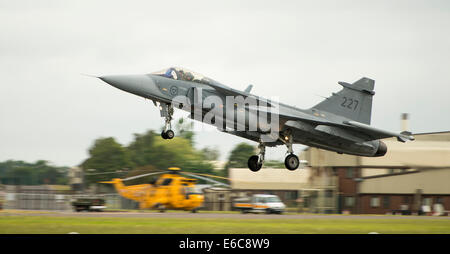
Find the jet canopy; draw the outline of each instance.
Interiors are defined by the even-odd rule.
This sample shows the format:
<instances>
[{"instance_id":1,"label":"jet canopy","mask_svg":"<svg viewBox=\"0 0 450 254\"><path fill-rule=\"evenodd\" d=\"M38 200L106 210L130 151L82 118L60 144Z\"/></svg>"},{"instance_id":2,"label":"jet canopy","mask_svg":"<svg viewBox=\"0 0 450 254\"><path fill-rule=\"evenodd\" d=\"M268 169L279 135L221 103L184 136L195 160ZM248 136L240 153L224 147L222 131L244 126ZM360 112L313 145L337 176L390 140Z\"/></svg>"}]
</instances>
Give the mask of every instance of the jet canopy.
<instances>
[{"instance_id":1,"label":"jet canopy","mask_svg":"<svg viewBox=\"0 0 450 254\"><path fill-rule=\"evenodd\" d=\"M189 81L194 82L206 84L211 84L212 80L202 75L183 68L175 67L171 67L157 72L152 73L152 74L161 76L177 80Z\"/></svg>"}]
</instances>

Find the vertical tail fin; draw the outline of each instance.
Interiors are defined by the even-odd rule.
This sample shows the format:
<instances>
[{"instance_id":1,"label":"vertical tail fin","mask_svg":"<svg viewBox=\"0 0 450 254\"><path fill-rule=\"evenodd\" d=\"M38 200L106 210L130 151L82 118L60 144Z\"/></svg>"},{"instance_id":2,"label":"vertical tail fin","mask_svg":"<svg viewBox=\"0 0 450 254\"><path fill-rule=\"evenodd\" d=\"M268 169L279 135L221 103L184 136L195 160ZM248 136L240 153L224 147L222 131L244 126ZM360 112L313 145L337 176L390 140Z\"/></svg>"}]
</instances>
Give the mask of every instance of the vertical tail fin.
<instances>
[{"instance_id":1,"label":"vertical tail fin","mask_svg":"<svg viewBox=\"0 0 450 254\"><path fill-rule=\"evenodd\" d=\"M125 187L122 181L122 179L116 178L115 178L110 181L102 181L98 183L113 184L116 190L120 193Z\"/></svg>"},{"instance_id":2,"label":"vertical tail fin","mask_svg":"<svg viewBox=\"0 0 450 254\"><path fill-rule=\"evenodd\" d=\"M374 86L375 80L364 77L351 84L344 82L337 82L344 88L313 107L313 109L324 111L345 117L352 120L367 124L370 124L372 107L372 98L375 93L374 90Z\"/></svg>"}]
</instances>

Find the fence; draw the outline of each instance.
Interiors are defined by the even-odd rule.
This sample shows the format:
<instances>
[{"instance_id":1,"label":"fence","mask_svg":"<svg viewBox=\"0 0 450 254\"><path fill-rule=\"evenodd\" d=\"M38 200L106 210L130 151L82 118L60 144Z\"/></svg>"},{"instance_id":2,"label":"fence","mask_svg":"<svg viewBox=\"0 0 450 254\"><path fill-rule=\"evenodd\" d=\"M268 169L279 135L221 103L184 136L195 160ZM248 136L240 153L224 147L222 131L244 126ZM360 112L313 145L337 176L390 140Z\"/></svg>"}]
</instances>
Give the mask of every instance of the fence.
<instances>
[{"instance_id":1,"label":"fence","mask_svg":"<svg viewBox=\"0 0 450 254\"><path fill-rule=\"evenodd\" d=\"M19 188L15 188L8 186L8 188L0 193L0 200L1 208L6 209L41 210L49 210L68 211L73 209L71 203L78 198L87 197L96 197L105 199L105 202L107 209L138 209L138 203L136 202L122 197L116 193L109 194L91 195L72 194L71 192L63 191L56 191L40 188Z\"/></svg>"},{"instance_id":2,"label":"fence","mask_svg":"<svg viewBox=\"0 0 450 254\"><path fill-rule=\"evenodd\" d=\"M70 195L56 194L47 194L25 193L6 193L5 202L3 205L3 209L15 209L38 210L67 210L71 209L70 204Z\"/></svg>"}]
</instances>

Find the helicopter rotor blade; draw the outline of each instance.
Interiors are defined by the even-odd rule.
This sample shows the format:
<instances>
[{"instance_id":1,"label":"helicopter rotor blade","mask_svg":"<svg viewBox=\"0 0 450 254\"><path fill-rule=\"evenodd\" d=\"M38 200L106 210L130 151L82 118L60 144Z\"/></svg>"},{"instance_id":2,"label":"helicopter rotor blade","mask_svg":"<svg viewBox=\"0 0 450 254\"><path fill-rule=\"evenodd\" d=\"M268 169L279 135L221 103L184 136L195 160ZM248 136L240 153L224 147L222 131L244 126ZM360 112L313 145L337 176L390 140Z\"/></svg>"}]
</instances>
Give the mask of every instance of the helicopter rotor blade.
<instances>
[{"instance_id":1,"label":"helicopter rotor blade","mask_svg":"<svg viewBox=\"0 0 450 254\"><path fill-rule=\"evenodd\" d=\"M107 172L91 173L86 173L84 174L88 176L92 175L96 175L111 174L115 174L124 173L124 171L110 171L112 172Z\"/></svg>"},{"instance_id":2,"label":"helicopter rotor blade","mask_svg":"<svg viewBox=\"0 0 450 254\"><path fill-rule=\"evenodd\" d=\"M196 178L210 182L211 182L217 185L224 185L222 186L230 187L230 185L214 180L200 175L199 174L191 173L180 173L191 177L192 177Z\"/></svg>"},{"instance_id":3,"label":"helicopter rotor blade","mask_svg":"<svg viewBox=\"0 0 450 254\"><path fill-rule=\"evenodd\" d=\"M207 174L199 173L188 172L195 175L206 176L204 177L215 178L222 179L226 180L231 181L231 179L226 177L219 176Z\"/></svg>"},{"instance_id":4,"label":"helicopter rotor blade","mask_svg":"<svg viewBox=\"0 0 450 254\"><path fill-rule=\"evenodd\" d=\"M135 179L147 176L161 174L167 173L169 171L163 171L161 172L153 172L145 174L134 176L123 179L122 180L122 181L126 181Z\"/></svg>"}]
</instances>

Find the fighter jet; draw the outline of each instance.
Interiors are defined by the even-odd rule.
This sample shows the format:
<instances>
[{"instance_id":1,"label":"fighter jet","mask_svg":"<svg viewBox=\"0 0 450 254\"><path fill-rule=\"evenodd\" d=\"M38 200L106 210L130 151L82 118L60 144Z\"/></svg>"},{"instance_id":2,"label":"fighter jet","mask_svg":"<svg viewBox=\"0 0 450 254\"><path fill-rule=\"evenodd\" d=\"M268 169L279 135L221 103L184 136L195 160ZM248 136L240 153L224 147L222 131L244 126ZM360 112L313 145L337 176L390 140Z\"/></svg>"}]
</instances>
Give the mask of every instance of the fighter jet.
<instances>
[{"instance_id":1,"label":"fighter jet","mask_svg":"<svg viewBox=\"0 0 450 254\"><path fill-rule=\"evenodd\" d=\"M155 106L159 108L161 117L165 118L165 125L161 135L163 139L172 139L175 135L170 126L175 108L187 111L190 118L215 126L221 131L257 142L258 142L259 153L250 157L247 165L252 172L260 170L264 162L266 146L272 147L282 145L287 146L287 155L285 159L285 165L288 170L296 170L301 163L299 159L294 153L292 144L300 144L345 154L372 157L384 156L387 151L387 145L379 139L394 137L401 142L411 141L415 139L410 132L397 133L370 126L375 81L369 78L364 77L352 83L338 82L343 88L309 109L301 109L251 94L252 84L242 91L235 89L197 73L178 67L173 67L154 73L138 75L110 75L97 77L103 81L121 90L152 100Z\"/></svg>"}]
</instances>

